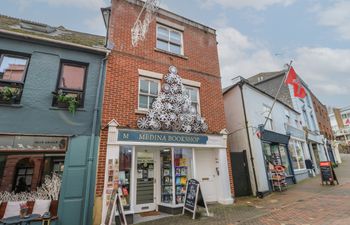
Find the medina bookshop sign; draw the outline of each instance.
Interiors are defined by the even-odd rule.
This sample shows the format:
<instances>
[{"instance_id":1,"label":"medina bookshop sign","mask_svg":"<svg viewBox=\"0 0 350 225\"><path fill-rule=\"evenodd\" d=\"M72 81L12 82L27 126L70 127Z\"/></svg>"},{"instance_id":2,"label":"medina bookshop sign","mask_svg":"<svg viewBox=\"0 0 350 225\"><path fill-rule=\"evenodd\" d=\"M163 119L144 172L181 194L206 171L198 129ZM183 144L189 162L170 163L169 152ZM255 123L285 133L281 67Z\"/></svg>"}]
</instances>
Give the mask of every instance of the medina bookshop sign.
<instances>
[{"instance_id":1,"label":"medina bookshop sign","mask_svg":"<svg viewBox=\"0 0 350 225\"><path fill-rule=\"evenodd\" d=\"M194 179L190 179L187 183L185 198L185 201L182 214L184 214L186 210L193 213L192 219L195 219L196 211L198 207L198 206L202 207L206 209L207 216L209 216L209 212L205 201L200 187L200 183L196 180Z\"/></svg>"},{"instance_id":2,"label":"medina bookshop sign","mask_svg":"<svg viewBox=\"0 0 350 225\"><path fill-rule=\"evenodd\" d=\"M170 133L160 132L144 132L140 131L124 130L120 130L118 134L118 141L137 142L153 142L168 143L191 144L200 144L204 145L207 144L208 140L208 136L204 135L188 134Z\"/></svg>"}]
</instances>

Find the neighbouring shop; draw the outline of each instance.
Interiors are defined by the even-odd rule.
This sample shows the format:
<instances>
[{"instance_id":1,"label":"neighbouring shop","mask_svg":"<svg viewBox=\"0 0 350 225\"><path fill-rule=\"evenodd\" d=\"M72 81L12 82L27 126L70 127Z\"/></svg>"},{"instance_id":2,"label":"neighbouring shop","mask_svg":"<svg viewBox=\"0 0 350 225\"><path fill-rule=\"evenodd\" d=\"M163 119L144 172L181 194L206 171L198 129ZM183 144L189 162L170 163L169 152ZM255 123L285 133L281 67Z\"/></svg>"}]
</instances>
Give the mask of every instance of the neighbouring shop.
<instances>
[{"instance_id":1,"label":"neighbouring shop","mask_svg":"<svg viewBox=\"0 0 350 225\"><path fill-rule=\"evenodd\" d=\"M266 130L264 130L261 137L263 153L264 153L265 167L268 174L268 178L271 179L272 174L275 170L275 167L282 166L286 175L286 181L291 184L291 183L295 183L294 173L290 156L288 149L288 145L290 137L286 135ZM273 189L271 185L273 182L269 182L270 189Z\"/></svg>"},{"instance_id":2,"label":"neighbouring shop","mask_svg":"<svg viewBox=\"0 0 350 225\"><path fill-rule=\"evenodd\" d=\"M21 135L0 135L0 192L12 192L16 193L36 191L41 185L44 180L45 176L50 176L54 173L62 176L64 167L65 154L67 150L68 141L68 137L41 136Z\"/></svg>"},{"instance_id":3,"label":"neighbouring shop","mask_svg":"<svg viewBox=\"0 0 350 225\"><path fill-rule=\"evenodd\" d=\"M232 200L231 196L226 153L226 135L216 135L190 134L171 132L130 130L122 129L118 129L116 123L111 123L109 127L106 166L104 195L103 198L103 208L104 216L106 211L113 188L113 183L118 182L120 191L122 195L122 203L129 222L132 222L134 214L150 211L159 211L171 214L180 214L185 200L186 185L188 180L194 178L199 181L206 201L211 202L218 202L227 204Z\"/></svg>"}]
</instances>

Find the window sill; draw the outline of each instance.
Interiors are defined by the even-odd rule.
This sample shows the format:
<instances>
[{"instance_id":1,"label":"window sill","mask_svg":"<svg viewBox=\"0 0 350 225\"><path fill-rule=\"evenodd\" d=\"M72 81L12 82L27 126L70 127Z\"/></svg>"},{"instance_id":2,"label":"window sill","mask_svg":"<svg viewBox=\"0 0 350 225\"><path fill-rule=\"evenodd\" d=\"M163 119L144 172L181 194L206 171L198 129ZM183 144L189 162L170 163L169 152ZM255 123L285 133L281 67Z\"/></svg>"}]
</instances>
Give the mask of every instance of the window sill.
<instances>
[{"instance_id":1,"label":"window sill","mask_svg":"<svg viewBox=\"0 0 350 225\"><path fill-rule=\"evenodd\" d=\"M53 107L48 108L51 110L61 110L68 111L68 109L67 108ZM79 108L75 110L77 111L81 111L85 112L87 110L84 108Z\"/></svg>"},{"instance_id":2,"label":"window sill","mask_svg":"<svg viewBox=\"0 0 350 225\"><path fill-rule=\"evenodd\" d=\"M21 104L0 104L0 107L5 107L16 108L20 108L24 106Z\"/></svg>"},{"instance_id":3,"label":"window sill","mask_svg":"<svg viewBox=\"0 0 350 225\"><path fill-rule=\"evenodd\" d=\"M147 110L143 110L137 109L136 108L135 113L138 114L146 115L148 112Z\"/></svg>"},{"instance_id":4,"label":"window sill","mask_svg":"<svg viewBox=\"0 0 350 225\"><path fill-rule=\"evenodd\" d=\"M154 48L155 51L158 52L166 54L180 58L187 60L188 60L188 57L184 56L185 55L181 55L169 52L158 48Z\"/></svg>"}]
</instances>

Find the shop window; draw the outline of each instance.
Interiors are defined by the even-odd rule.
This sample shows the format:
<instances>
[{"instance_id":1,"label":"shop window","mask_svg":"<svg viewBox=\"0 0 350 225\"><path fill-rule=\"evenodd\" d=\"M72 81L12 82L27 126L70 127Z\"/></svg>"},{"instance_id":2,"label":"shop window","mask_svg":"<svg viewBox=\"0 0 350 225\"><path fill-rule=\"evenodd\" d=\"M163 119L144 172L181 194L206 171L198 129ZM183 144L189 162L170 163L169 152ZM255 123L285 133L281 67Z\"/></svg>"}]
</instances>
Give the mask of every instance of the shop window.
<instances>
[{"instance_id":1,"label":"shop window","mask_svg":"<svg viewBox=\"0 0 350 225\"><path fill-rule=\"evenodd\" d=\"M23 89L24 85L25 77L27 69L27 66L29 59L25 57L3 54L0 59L0 104L19 104L20 102Z\"/></svg>"},{"instance_id":2,"label":"shop window","mask_svg":"<svg viewBox=\"0 0 350 225\"><path fill-rule=\"evenodd\" d=\"M287 148L285 145L279 145L279 150L282 164L285 168L285 172L289 175L292 175L292 169L291 167L288 159Z\"/></svg>"},{"instance_id":3,"label":"shop window","mask_svg":"<svg viewBox=\"0 0 350 225\"><path fill-rule=\"evenodd\" d=\"M265 158L266 164L266 168L270 168L271 165L275 166L277 165L281 165L285 167L285 172L290 175L291 173L290 166L287 153L286 151L286 147L282 145L275 144L263 143L263 150Z\"/></svg>"},{"instance_id":4,"label":"shop window","mask_svg":"<svg viewBox=\"0 0 350 225\"><path fill-rule=\"evenodd\" d=\"M13 191L16 193L24 192L28 192L31 191L31 187L34 170L34 164L29 158L21 160L17 163L16 168L15 181L13 187Z\"/></svg>"},{"instance_id":5,"label":"shop window","mask_svg":"<svg viewBox=\"0 0 350 225\"><path fill-rule=\"evenodd\" d=\"M185 87L185 94L190 97L191 100L191 104L194 111L192 112L200 114L200 106L199 101L200 103L199 96L199 89L194 87L186 86Z\"/></svg>"},{"instance_id":6,"label":"shop window","mask_svg":"<svg viewBox=\"0 0 350 225\"><path fill-rule=\"evenodd\" d=\"M292 161L292 165L295 170L304 169L305 169L305 163L303 146L302 142L293 140L291 140L289 144L289 149Z\"/></svg>"},{"instance_id":7,"label":"shop window","mask_svg":"<svg viewBox=\"0 0 350 225\"><path fill-rule=\"evenodd\" d=\"M159 88L160 84L159 80L152 79L143 77L140 77L139 80L139 97L138 108L141 110L147 110L151 109L152 105L152 104L156 99L158 95L160 87Z\"/></svg>"},{"instance_id":8,"label":"shop window","mask_svg":"<svg viewBox=\"0 0 350 225\"><path fill-rule=\"evenodd\" d=\"M174 159L175 181L175 203L178 204L183 204L185 199L186 188L187 180L192 178L192 151L191 149L181 148L175 148L174 151Z\"/></svg>"},{"instance_id":9,"label":"shop window","mask_svg":"<svg viewBox=\"0 0 350 225\"><path fill-rule=\"evenodd\" d=\"M124 207L125 211L130 209L130 201L131 175L132 155L132 147L130 146L120 146L119 157L119 184L121 189L122 197L122 203Z\"/></svg>"},{"instance_id":10,"label":"shop window","mask_svg":"<svg viewBox=\"0 0 350 225\"><path fill-rule=\"evenodd\" d=\"M2 180L5 169L6 164L7 156L0 156L0 185L2 182Z\"/></svg>"},{"instance_id":11,"label":"shop window","mask_svg":"<svg viewBox=\"0 0 350 225\"><path fill-rule=\"evenodd\" d=\"M173 190L172 161L172 156L171 149L163 149L165 150L161 150L160 154L161 164L161 201L162 203L171 204L173 203Z\"/></svg>"},{"instance_id":12,"label":"shop window","mask_svg":"<svg viewBox=\"0 0 350 225\"><path fill-rule=\"evenodd\" d=\"M83 107L84 102L84 98L86 78L87 68L87 64L67 62L62 62L61 65L58 83L56 91L54 97L53 102L53 106L63 108L68 108L69 106L68 100L73 99L76 103L76 108ZM65 98L60 98L60 96L67 97Z\"/></svg>"},{"instance_id":13,"label":"shop window","mask_svg":"<svg viewBox=\"0 0 350 225\"><path fill-rule=\"evenodd\" d=\"M41 180L44 180L45 176L51 176L53 172L54 173L55 173L62 176L63 174L64 168L64 164L65 156L63 155L60 156L60 155L51 156L47 155L44 160L44 167Z\"/></svg>"},{"instance_id":14,"label":"shop window","mask_svg":"<svg viewBox=\"0 0 350 225\"><path fill-rule=\"evenodd\" d=\"M157 24L157 31L156 36L157 38L156 43L156 47L159 49L172 53L180 55L183 55L183 33L177 30L161 25Z\"/></svg>"}]
</instances>

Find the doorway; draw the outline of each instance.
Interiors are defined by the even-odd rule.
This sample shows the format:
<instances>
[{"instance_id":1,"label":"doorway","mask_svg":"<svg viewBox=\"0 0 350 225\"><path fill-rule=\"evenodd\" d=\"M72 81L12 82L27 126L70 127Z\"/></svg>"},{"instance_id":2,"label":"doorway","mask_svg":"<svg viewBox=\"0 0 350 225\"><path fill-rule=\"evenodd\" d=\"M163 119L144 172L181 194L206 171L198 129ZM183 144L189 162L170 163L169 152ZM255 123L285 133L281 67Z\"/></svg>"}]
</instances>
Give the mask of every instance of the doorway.
<instances>
[{"instance_id":1,"label":"doorway","mask_svg":"<svg viewBox=\"0 0 350 225\"><path fill-rule=\"evenodd\" d=\"M246 150L245 150L241 152L231 152L231 157L232 173L234 180L234 185L235 197L248 196L250 196L252 193L250 180L248 164Z\"/></svg>"},{"instance_id":2,"label":"doorway","mask_svg":"<svg viewBox=\"0 0 350 225\"><path fill-rule=\"evenodd\" d=\"M136 200L135 211L140 212L153 211L157 209L156 200L156 186L157 182L156 181L157 169L156 153L157 151L145 149L136 150L136 169L137 167L136 174Z\"/></svg>"},{"instance_id":3,"label":"doorway","mask_svg":"<svg viewBox=\"0 0 350 225\"><path fill-rule=\"evenodd\" d=\"M195 153L196 160L197 174L196 176L199 182L200 182L200 186L203 193L204 197L207 202L215 202L218 200L217 197L217 188L216 184L217 176L216 165L216 161L215 159L217 158L216 151L212 149L198 149L200 150L196 150L196 155Z\"/></svg>"}]
</instances>

